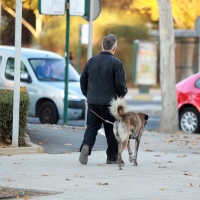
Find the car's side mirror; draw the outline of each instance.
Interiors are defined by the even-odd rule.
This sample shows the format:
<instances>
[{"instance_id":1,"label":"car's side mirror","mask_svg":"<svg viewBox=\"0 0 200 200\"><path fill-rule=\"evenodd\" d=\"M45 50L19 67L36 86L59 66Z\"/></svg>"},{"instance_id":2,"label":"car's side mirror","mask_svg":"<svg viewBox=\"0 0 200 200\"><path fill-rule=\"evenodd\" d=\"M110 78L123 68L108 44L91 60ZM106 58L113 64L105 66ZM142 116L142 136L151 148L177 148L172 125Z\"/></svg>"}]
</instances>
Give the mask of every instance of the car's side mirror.
<instances>
[{"instance_id":1,"label":"car's side mirror","mask_svg":"<svg viewBox=\"0 0 200 200\"><path fill-rule=\"evenodd\" d=\"M20 80L26 82L31 83L32 81L32 80L28 73L26 72L22 72L20 75Z\"/></svg>"}]
</instances>

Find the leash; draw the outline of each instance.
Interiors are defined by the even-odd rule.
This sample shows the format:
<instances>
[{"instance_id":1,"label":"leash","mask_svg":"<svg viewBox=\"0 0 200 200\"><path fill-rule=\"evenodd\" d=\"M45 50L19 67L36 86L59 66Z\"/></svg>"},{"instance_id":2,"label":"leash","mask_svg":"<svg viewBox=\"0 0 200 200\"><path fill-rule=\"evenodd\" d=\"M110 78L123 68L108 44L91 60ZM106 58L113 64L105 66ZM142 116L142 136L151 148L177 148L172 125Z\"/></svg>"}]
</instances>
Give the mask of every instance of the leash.
<instances>
[{"instance_id":1,"label":"leash","mask_svg":"<svg viewBox=\"0 0 200 200\"><path fill-rule=\"evenodd\" d=\"M91 113L92 112L106 123L109 123L113 125L115 123L108 121L110 120L106 120L101 117L96 113L92 110L90 108Z\"/></svg>"}]
</instances>

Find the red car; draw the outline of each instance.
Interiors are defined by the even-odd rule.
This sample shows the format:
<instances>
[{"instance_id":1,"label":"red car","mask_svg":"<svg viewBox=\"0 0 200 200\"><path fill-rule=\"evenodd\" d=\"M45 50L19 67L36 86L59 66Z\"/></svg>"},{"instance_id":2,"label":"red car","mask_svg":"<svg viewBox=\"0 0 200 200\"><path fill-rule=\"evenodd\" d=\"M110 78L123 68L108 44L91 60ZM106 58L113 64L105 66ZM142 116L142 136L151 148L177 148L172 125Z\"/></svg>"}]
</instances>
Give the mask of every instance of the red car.
<instances>
[{"instance_id":1,"label":"red car","mask_svg":"<svg viewBox=\"0 0 200 200\"><path fill-rule=\"evenodd\" d=\"M184 131L184 132L193 133L200 133L200 73L197 73L183 80L176 85L176 90L178 102L179 116L179 123L180 129Z\"/></svg>"}]
</instances>

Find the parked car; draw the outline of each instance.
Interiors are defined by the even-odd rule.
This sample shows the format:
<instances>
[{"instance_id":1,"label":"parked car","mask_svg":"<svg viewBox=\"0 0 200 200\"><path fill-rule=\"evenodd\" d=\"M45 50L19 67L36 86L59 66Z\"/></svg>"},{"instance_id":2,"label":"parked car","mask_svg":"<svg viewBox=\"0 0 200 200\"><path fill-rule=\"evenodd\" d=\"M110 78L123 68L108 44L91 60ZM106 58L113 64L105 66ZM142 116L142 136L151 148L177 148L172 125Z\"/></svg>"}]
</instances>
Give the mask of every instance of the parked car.
<instances>
[{"instance_id":1,"label":"parked car","mask_svg":"<svg viewBox=\"0 0 200 200\"><path fill-rule=\"evenodd\" d=\"M29 94L31 103L29 111L29 116L39 117L41 123L45 123L56 124L59 119L63 119L64 105L64 87L65 83L64 79L65 75L65 59L61 56L55 53L49 51L32 49L26 48L21 48L21 63L20 86L25 86ZM85 98L82 93L80 87L80 83L79 81L80 77L76 70L69 63L68 70L68 120L74 120L84 118L85 102ZM14 60L15 48L8 46L0 46L0 88L14 89Z\"/></svg>"},{"instance_id":2,"label":"parked car","mask_svg":"<svg viewBox=\"0 0 200 200\"><path fill-rule=\"evenodd\" d=\"M200 73L197 73L187 78L180 82L176 85L176 89L178 102L179 116L179 122L180 130L181 128L184 132L193 133L200 133Z\"/></svg>"}]
</instances>

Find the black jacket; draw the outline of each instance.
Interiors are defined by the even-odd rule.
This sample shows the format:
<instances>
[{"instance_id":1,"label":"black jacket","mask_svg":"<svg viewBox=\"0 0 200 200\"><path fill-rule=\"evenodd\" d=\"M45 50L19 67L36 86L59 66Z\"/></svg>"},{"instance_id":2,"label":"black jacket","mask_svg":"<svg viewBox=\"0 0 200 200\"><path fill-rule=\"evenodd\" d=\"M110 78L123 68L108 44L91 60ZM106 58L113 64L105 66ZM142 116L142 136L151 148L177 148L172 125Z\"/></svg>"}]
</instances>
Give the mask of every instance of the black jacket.
<instances>
[{"instance_id":1,"label":"black jacket","mask_svg":"<svg viewBox=\"0 0 200 200\"><path fill-rule=\"evenodd\" d=\"M102 105L109 105L111 100L115 97L119 96L125 96L128 90L127 91L126 82L126 78L123 65L122 64L120 60L116 58L109 52L104 51L99 54L89 59L85 66L81 75L80 80L81 89L84 95L87 99L87 103L89 104Z\"/></svg>"}]
</instances>

